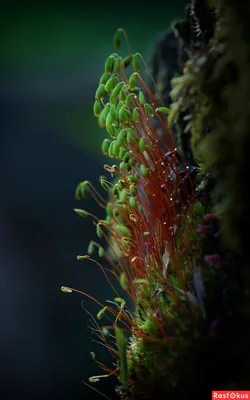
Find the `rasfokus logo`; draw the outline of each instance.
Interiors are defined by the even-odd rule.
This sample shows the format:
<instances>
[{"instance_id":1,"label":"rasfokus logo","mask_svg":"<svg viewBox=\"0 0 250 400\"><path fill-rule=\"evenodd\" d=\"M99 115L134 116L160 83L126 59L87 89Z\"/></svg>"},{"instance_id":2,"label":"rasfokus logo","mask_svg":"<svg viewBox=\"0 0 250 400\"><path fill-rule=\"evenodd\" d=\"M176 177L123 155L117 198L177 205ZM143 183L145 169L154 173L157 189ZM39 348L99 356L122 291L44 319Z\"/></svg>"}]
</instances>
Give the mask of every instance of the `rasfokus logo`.
<instances>
[{"instance_id":1,"label":"rasfokus logo","mask_svg":"<svg viewBox=\"0 0 250 400\"><path fill-rule=\"evenodd\" d=\"M236 399L248 399L250 400L250 391L212 391L212 400L217 399Z\"/></svg>"}]
</instances>

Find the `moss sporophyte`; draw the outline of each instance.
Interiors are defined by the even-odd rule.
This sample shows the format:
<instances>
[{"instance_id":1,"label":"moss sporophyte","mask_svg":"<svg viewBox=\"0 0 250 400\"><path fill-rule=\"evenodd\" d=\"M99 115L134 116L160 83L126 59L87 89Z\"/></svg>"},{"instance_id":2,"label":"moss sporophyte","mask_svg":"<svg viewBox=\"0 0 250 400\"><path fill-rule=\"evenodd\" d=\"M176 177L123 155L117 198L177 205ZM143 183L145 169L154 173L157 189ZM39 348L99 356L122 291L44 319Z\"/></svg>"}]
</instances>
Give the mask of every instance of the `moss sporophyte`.
<instances>
[{"instance_id":1,"label":"moss sporophyte","mask_svg":"<svg viewBox=\"0 0 250 400\"><path fill-rule=\"evenodd\" d=\"M174 132L170 129L173 119L172 111L162 105L160 94L151 90L140 75L141 68L148 69L141 55L131 51L126 34L122 28L114 35L115 52L109 56L95 96L94 113L100 126L105 130L101 152L111 160L111 165L107 164L103 167L110 176L101 176L100 181L102 189L107 192L107 202L89 181L80 182L76 190L76 199L81 200L91 196L106 212L106 218L102 220L82 209L74 209L80 217L91 217L96 225L96 235L107 241L107 249L95 241L91 241L88 248L88 254L77 259L97 264L102 270L106 280L114 292L114 298L105 304L80 290L63 286L61 290L66 293L77 292L91 299L99 305L100 309L93 323L93 330L115 359L111 366L107 366L98 361L92 352L92 358L105 372L89 378L89 383L95 383L114 374L120 381L119 393L122 398L131 398L135 395L143 397L147 393L156 389L165 394L180 393L194 383L191 371L194 346L201 341L201 329L206 318L202 272L208 268L202 255L201 244L202 239L197 231L197 224L209 210L196 200L196 189L190 165L186 165L181 151L176 145ZM92 258L95 252L102 258L106 259L111 270L107 273L100 261ZM123 59L118 53L123 40L127 44L129 55ZM109 273L117 279L119 285L113 286Z\"/></svg>"}]
</instances>

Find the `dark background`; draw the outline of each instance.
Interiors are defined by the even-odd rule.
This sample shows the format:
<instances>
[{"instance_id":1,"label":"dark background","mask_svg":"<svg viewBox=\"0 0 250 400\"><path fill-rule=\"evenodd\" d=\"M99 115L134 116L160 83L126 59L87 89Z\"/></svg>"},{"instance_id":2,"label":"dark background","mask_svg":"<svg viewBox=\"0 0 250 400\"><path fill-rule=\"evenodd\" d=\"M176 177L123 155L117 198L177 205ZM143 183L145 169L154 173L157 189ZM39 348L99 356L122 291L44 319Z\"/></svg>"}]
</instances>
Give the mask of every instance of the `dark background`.
<instances>
[{"instance_id":1,"label":"dark background","mask_svg":"<svg viewBox=\"0 0 250 400\"><path fill-rule=\"evenodd\" d=\"M88 317L81 307L82 296L76 294L66 295L59 290L63 284L84 290L104 302L113 296L100 270L94 264L76 261L77 254L85 254L88 243L95 235L94 227L89 220L84 221L73 212L73 207L86 208L102 216L97 206L91 201L81 204L74 200L74 191L78 182L86 179L97 182L104 163L100 149L103 132L99 130L92 112L94 93L107 56L113 51L112 42L113 35L117 28L124 27L129 36L133 49L141 52L149 62L152 50L161 33L165 32L175 18L182 15L184 1L165 1L163 5L159 3L107 2L86 4L82 2L54 3L9 3L1 6L1 26L3 30L1 45L0 85L1 91L1 192L0 200L1 224L0 294L1 298L0 327L0 399L7 399L97 399L102 398L82 383L92 375L100 373L89 354L92 349L100 360L109 362L105 349L91 341L91 331L87 328ZM111 378L94 386L110 397L115 382ZM99 308L89 300L85 299L85 306L95 315Z\"/></svg>"}]
</instances>

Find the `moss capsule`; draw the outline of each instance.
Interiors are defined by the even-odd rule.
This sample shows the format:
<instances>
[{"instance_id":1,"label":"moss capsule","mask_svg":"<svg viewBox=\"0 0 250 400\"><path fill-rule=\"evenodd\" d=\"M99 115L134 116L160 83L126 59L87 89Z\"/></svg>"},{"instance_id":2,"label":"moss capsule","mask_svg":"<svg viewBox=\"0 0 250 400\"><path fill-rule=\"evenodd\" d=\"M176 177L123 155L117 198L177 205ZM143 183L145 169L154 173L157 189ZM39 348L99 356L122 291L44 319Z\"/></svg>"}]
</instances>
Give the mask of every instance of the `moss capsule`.
<instances>
[{"instance_id":1,"label":"moss capsule","mask_svg":"<svg viewBox=\"0 0 250 400\"><path fill-rule=\"evenodd\" d=\"M145 151L146 149L146 141L144 137L143 137L141 138L140 138L139 142L139 146L141 151Z\"/></svg>"},{"instance_id":2,"label":"moss capsule","mask_svg":"<svg viewBox=\"0 0 250 400\"><path fill-rule=\"evenodd\" d=\"M102 144L102 151L104 155L108 155L109 149L109 145L110 147L111 141L108 139L104 139L103 143Z\"/></svg>"},{"instance_id":3,"label":"moss capsule","mask_svg":"<svg viewBox=\"0 0 250 400\"><path fill-rule=\"evenodd\" d=\"M126 148L122 146L121 148L120 146L119 153L119 159L123 159L124 156L126 152Z\"/></svg>"},{"instance_id":4,"label":"moss capsule","mask_svg":"<svg viewBox=\"0 0 250 400\"><path fill-rule=\"evenodd\" d=\"M108 307L106 306L101 310L99 311L97 315L97 319L100 320L105 316L106 311Z\"/></svg>"},{"instance_id":5,"label":"moss capsule","mask_svg":"<svg viewBox=\"0 0 250 400\"><path fill-rule=\"evenodd\" d=\"M126 107L130 108L129 107L131 106L132 100L132 94L131 94L127 95L127 96L125 100L125 103Z\"/></svg>"},{"instance_id":6,"label":"moss capsule","mask_svg":"<svg viewBox=\"0 0 250 400\"><path fill-rule=\"evenodd\" d=\"M122 29L118 29L115 34L114 37L113 41L114 43L114 47L115 51L119 51L121 46L123 33Z\"/></svg>"},{"instance_id":7,"label":"moss capsule","mask_svg":"<svg viewBox=\"0 0 250 400\"><path fill-rule=\"evenodd\" d=\"M154 111L151 105L147 103L146 104L145 102L144 107L149 116L153 117L154 115Z\"/></svg>"},{"instance_id":8,"label":"moss capsule","mask_svg":"<svg viewBox=\"0 0 250 400\"><path fill-rule=\"evenodd\" d=\"M121 190L119 197L119 200L124 203L126 201L127 197L127 193L126 189L122 189L124 190Z\"/></svg>"},{"instance_id":9,"label":"moss capsule","mask_svg":"<svg viewBox=\"0 0 250 400\"><path fill-rule=\"evenodd\" d=\"M145 104L146 100L145 101L145 97L142 91L140 91L139 94L139 101L141 105Z\"/></svg>"},{"instance_id":10,"label":"moss capsule","mask_svg":"<svg viewBox=\"0 0 250 400\"><path fill-rule=\"evenodd\" d=\"M99 222L96 226L96 231L97 235L99 238L103 237L103 231L100 225L100 224Z\"/></svg>"},{"instance_id":11,"label":"moss capsule","mask_svg":"<svg viewBox=\"0 0 250 400\"><path fill-rule=\"evenodd\" d=\"M123 158L124 163L128 163L130 159L130 156L128 152L126 152Z\"/></svg>"},{"instance_id":12,"label":"moss capsule","mask_svg":"<svg viewBox=\"0 0 250 400\"><path fill-rule=\"evenodd\" d=\"M140 165L140 169L142 173L142 174L144 177L147 176L147 175L149 171L148 167L147 169L143 164Z\"/></svg>"},{"instance_id":13,"label":"moss capsule","mask_svg":"<svg viewBox=\"0 0 250 400\"><path fill-rule=\"evenodd\" d=\"M92 241L89 243L88 250L87 251L89 255L93 255L94 254L95 246L93 242Z\"/></svg>"},{"instance_id":14,"label":"moss capsule","mask_svg":"<svg viewBox=\"0 0 250 400\"><path fill-rule=\"evenodd\" d=\"M128 286L126 276L123 272L120 276L120 284L122 288L122 289L127 290L128 288Z\"/></svg>"},{"instance_id":15,"label":"moss capsule","mask_svg":"<svg viewBox=\"0 0 250 400\"><path fill-rule=\"evenodd\" d=\"M96 92L95 97L96 100L100 100L105 98L106 96L105 86L106 85L102 84L97 88Z\"/></svg>"},{"instance_id":16,"label":"moss capsule","mask_svg":"<svg viewBox=\"0 0 250 400\"><path fill-rule=\"evenodd\" d=\"M110 158L114 158L114 154L113 149L115 141L112 141L109 147L108 155Z\"/></svg>"},{"instance_id":17,"label":"moss capsule","mask_svg":"<svg viewBox=\"0 0 250 400\"><path fill-rule=\"evenodd\" d=\"M165 107L159 107L155 110L157 114L158 112L159 114L159 112L164 114L169 115L169 114L171 111L169 108Z\"/></svg>"},{"instance_id":18,"label":"moss capsule","mask_svg":"<svg viewBox=\"0 0 250 400\"><path fill-rule=\"evenodd\" d=\"M133 55L133 61L132 63L134 71L138 73L140 72L140 58L141 58L139 53L137 53Z\"/></svg>"},{"instance_id":19,"label":"moss capsule","mask_svg":"<svg viewBox=\"0 0 250 400\"><path fill-rule=\"evenodd\" d=\"M124 83L123 82L119 82L115 87L112 92L112 96L114 97L118 97L119 94L121 90L124 85Z\"/></svg>"},{"instance_id":20,"label":"moss capsule","mask_svg":"<svg viewBox=\"0 0 250 400\"><path fill-rule=\"evenodd\" d=\"M136 198L134 197L129 197L129 204L130 208L134 209L136 207L137 201L136 203Z\"/></svg>"},{"instance_id":21,"label":"moss capsule","mask_svg":"<svg viewBox=\"0 0 250 400\"><path fill-rule=\"evenodd\" d=\"M105 85L105 91L107 92L111 91L115 88L116 84L116 79L113 75L112 78L111 76Z\"/></svg>"},{"instance_id":22,"label":"moss capsule","mask_svg":"<svg viewBox=\"0 0 250 400\"><path fill-rule=\"evenodd\" d=\"M117 139L121 145L125 143L127 135L127 133L126 129L121 129L123 130L120 130L117 136Z\"/></svg>"},{"instance_id":23,"label":"moss capsule","mask_svg":"<svg viewBox=\"0 0 250 400\"><path fill-rule=\"evenodd\" d=\"M137 193L136 194L136 189L134 185L130 185L129 191L130 189L130 194L132 197L136 197Z\"/></svg>"},{"instance_id":24,"label":"moss capsule","mask_svg":"<svg viewBox=\"0 0 250 400\"><path fill-rule=\"evenodd\" d=\"M121 66L121 58L119 57L115 59L113 67L113 73L118 74L120 72Z\"/></svg>"},{"instance_id":25,"label":"moss capsule","mask_svg":"<svg viewBox=\"0 0 250 400\"><path fill-rule=\"evenodd\" d=\"M99 247L98 251L98 255L99 257L103 257L105 254L105 252L103 248L101 247Z\"/></svg>"},{"instance_id":26,"label":"moss capsule","mask_svg":"<svg viewBox=\"0 0 250 400\"><path fill-rule=\"evenodd\" d=\"M122 61L121 65L122 69L123 69L127 68L130 64L131 66L132 58L133 58L132 55L128 55L130 56L126 56Z\"/></svg>"},{"instance_id":27,"label":"moss capsule","mask_svg":"<svg viewBox=\"0 0 250 400\"><path fill-rule=\"evenodd\" d=\"M112 73L114 61L115 61L115 57L112 55L110 56L109 56L105 63L105 72L108 76L109 75Z\"/></svg>"},{"instance_id":28,"label":"moss capsule","mask_svg":"<svg viewBox=\"0 0 250 400\"><path fill-rule=\"evenodd\" d=\"M94 110L94 115L95 117L99 117L100 114L102 109L100 100L96 100L94 103L93 112Z\"/></svg>"},{"instance_id":29,"label":"moss capsule","mask_svg":"<svg viewBox=\"0 0 250 400\"><path fill-rule=\"evenodd\" d=\"M134 91L134 90L136 86L137 75L138 74L134 73L130 76L129 81L129 89L130 91Z\"/></svg>"},{"instance_id":30,"label":"moss capsule","mask_svg":"<svg viewBox=\"0 0 250 400\"><path fill-rule=\"evenodd\" d=\"M138 109L136 108L134 108L132 113L132 117L135 122L139 122L139 116Z\"/></svg>"},{"instance_id":31,"label":"moss capsule","mask_svg":"<svg viewBox=\"0 0 250 400\"><path fill-rule=\"evenodd\" d=\"M75 212L81 217L85 218L90 214L84 210L80 209L74 209Z\"/></svg>"},{"instance_id":32,"label":"moss capsule","mask_svg":"<svg viewBox=\"0 0 250 400\"><path fill-rule=\"evenodd\" d=\"M126 108L124 104L120 109L118 114L119 118L120 121L125 123L128 122L128 117L126 112Z\"/></svg>"},{"instance_id":33,"label":"moss capsule","mask_svg":"<svg viewBox=\"0 0 250 400\"><path fill-rule=\"evenodd\" d=\"M100 79L99 84L99 85L104 84L104 86L107 82L109 78L109 74L108 76L105 72Z\"/></svg>"}]
</instances>

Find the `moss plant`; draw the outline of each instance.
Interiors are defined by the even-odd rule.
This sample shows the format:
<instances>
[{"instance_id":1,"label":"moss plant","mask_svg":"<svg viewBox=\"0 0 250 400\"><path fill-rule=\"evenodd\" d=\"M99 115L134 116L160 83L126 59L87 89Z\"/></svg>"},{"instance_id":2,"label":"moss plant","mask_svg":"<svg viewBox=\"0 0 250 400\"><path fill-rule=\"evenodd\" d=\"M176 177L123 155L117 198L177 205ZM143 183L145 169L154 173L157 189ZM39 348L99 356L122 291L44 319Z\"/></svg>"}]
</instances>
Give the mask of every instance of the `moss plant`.
<instances>
[{"instance_id":1,"label":"moss plant","mask_svg":"<svg viewBox=\"0 0 250 400\"><path fill-rule=\"evenodd\" d=\"M104 132L102 152L110 160L104 167L106 174L100 178L100 185L106 193L105 199L89 181L81 182L76 190L76 199L81 200L90 195L106 212L106 218L102 220L82 209L75 210L79 216L92 218L96 226L97 237L108 242L106 247L95 241L90 242L87 255L77 258L97 263L114 292L114 298L104 304L78 289L62 287L63 292L76 291L92 299L101 307L94 321L93 330L115 359L113 365L105 366L94 357L95 361L105 374L89 377L90 382L95 383L112 375L117 376L119 383L116 390L121 399L153 399L158 398L179 399L210 398L212 389L238 388L247 384L246 367L237 368L236 360L240 357L243 366L244 351L248 351L246 333L239 334L238 328L242 322L247 323L249 314L249 279L248 264L245 260L247 240L241 232L248 222L246 211L248 206L247 187L239 185L242 177L247 181L248 171L249 67L248 31L245 25L246 21L235 9L234 1L222 1L218 2L192 1L184 19L174 24L175 39L181 42L186 55L178 60L178 76L158 74L172 79L171 105L167 108L162 101L169 82L154 85L144 81L141 74L142 68L152 78L145 62L140 54L132 52L127 36L122 28L117 31L114 38L115 52L108 57L95 95L94 114ZM109 278L109 272L118 280L120 289L114 286ZM128 56L119 56L120 46L127 46ZM107 273L100 262L103 257L111 266ZM93 258L96 252L101 260Z\"/></svg>"}]
</instances>

